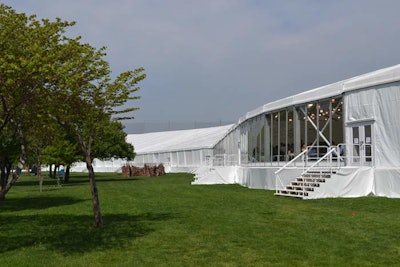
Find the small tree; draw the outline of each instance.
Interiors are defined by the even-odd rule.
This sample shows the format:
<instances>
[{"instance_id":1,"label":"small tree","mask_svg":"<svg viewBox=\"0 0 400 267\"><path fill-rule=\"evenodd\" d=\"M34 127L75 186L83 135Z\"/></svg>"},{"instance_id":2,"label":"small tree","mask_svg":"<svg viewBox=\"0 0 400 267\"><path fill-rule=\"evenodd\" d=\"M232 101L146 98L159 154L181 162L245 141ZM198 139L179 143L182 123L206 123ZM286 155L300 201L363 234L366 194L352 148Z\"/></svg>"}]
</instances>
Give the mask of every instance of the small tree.
<instances>
[{"instance_id":1,"label":"small tree","mask_svg":"<svg viewBox=\"0 0 400 267\"><path fill-rule=\"evenodd\" d=\"M49 115L57 121L65 130L68 135L75 136L88 170L91 190L94 216L96 226L103 226L97 187L92 163L93 159L93 147L96 141L110 124L113 116L117 119L126 119L131 117L117 117L138 109L136 107L117 109L124 106L127 101L139 99L134 93L138 90L137 83L146 78L142 68L122 73L113 81L111 82L109 64L102 59L105 55L104 48L98 50L87 44L81 44L78 39L70 39L64 38L57 49L59 53L57 72L59 77L47 85L48 94L56 104L56 108L50 110Z\"/></svg>"},{"instance_id":2,"label":"small tree","mask_svg":"<svg viewBox=\"0 0 400 267\"><path fill-rule=\"evenodd\" d=\"M43 89L50 79L56 77L54 65L54 56L59 52L52 49L54 43L58 43L60 32L68 26L72 24L58 20L52 24L47 20L43 20L41 24L34 16L27 17L25 14L19 14L7 6L0 4L0 103L1 107L0 118L0 128L1 132L6 126L16 132L12 140L19 145L20 154L18 163L12 177L0 193L0 199L3 199L12 186L17 181L26 162L27 156L27 146L26 134L27 130L37 124L41 123L40 115L43 115L45 108L48 103L43 95Z\"/></svg>"},{"instance_id":3,"label":"small tree","mask_svg":"<svg viewBox=\"0 0 400 267\"><path fill-rule=\"evenodd\" d=\"M34 15L27 18L25 14L19 14L7 6L0 4L0 86L0 130L9 125L16 130L15 142L20 145L20 155L18 164L12 178L0 194L0 199L4 196L19 177L27 157L27 141L26 134L32 126L32 122L41 123L45 117L53 119L64 129L67 135L73 136L80 149L88 170L96 226L103 226L95 177L92 164L93 155L92 149L99 135L110 123L114 119L126 119L131 117L118 117L136 110L136 107L123 108L129 100L140 99L134 95L139 88L136 84L145 78L144 70L140 68L122 73L112 80L109 65L104 59L105 53L105 48L96 49L88 44L81 43L80 38L72 39L64 36L65 29L75 23L64 22L59 19L53 22L46 20L37 21Z\"/></svg>"}]
</instances>

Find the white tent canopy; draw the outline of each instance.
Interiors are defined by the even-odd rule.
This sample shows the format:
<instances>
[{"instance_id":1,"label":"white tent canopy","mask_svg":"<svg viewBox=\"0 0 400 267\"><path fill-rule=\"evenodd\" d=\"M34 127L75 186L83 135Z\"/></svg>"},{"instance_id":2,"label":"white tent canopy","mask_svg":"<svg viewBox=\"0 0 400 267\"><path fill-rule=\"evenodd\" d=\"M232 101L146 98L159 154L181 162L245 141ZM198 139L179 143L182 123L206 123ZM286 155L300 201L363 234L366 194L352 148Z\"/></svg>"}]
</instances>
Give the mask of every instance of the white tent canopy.
<instances>
[{"instance_id":1,"label":"white tent canopy","mask_svg":"<svg viewBox=\"0 0 400 267\"><path fill-rule=\"evenodd\" d=\"M136 156L133 164L138 165L149 164L147 163L157 164L161 163L165 165L167 171L182 172L191 172L199 166L208 165L213 157L213 148L217 142L221 140L234 125L227 125L223 126L197 129L174 131L161 132L142 134L131 134L127 136L127 141L133 144L135 148Z\"/></svg>"},{"instance_id":2,"label":"white tent canopy","mask_svg":"<svg viewBox=\"0 0 400 267\"><path fill-rule=\"evenodd\" d=\"M127 142L133 144L137 154L160 153L165 152L180 151L202 149L209 148L207 149L212 149L215 144L231 129L233 125L227 125L223 126L197 129L173 131L159 132L140 134L129 134L127 137Z\"/></svg>"}]
</instances>

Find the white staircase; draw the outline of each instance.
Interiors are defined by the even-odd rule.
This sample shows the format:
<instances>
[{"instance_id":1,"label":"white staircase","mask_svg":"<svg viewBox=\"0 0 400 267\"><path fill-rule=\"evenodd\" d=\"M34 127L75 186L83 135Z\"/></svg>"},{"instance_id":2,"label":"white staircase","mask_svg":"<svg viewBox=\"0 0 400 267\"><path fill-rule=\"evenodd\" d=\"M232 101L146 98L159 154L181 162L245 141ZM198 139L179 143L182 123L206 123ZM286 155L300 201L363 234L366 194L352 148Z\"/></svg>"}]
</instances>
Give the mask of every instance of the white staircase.
<instances>
[{"instance_id":1,"label":"white staircase","mask_svg":"<svg viewBox=\"0 0 400 267\"><path fill-rule=\"evenodd\" d=\"M325 182L332 177L332 175L336 173L336 169L332 168L326 169L327 168L319 170L314 169L301 174L299 177L297 177L287 185L286 185L284 189L278 189L275 194L279 196L285 196L301 198L305 199L306 198L319 188L321 184Z\"/></svg>"},{"instance_id":2,"label":"white staircase","mask_svg":"<svg viewBox=\"0 0 400 267\"><path fill-rule=\"evenodd\" d=\"M276 172L275 173L277 179L276 182L277 189L275 195L293 197L305 199L310 198L315 191L320 190L321 184L325 183L329 179L335 174L337 173L340 167L340 159L337 155L338 147L329 147L326 154L311 163L307 160L307 155L308 151L304 151ZM304 168L300 175L296 175L294 179L290 174L285 176L285 171L298 167L300 162L303 166L296 168Z\"/></svg>"}]
</instances>

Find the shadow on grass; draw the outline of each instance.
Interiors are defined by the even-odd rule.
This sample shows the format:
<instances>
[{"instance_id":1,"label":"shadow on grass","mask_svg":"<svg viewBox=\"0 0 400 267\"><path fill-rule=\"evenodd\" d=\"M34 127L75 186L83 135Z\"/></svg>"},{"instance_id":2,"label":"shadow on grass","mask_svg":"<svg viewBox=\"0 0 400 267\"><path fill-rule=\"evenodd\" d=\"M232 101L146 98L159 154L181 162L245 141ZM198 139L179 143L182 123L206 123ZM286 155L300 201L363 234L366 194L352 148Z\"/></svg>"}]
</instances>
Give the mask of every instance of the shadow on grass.
<instances>
[{"instance_id":1,"label":"shadow on grass","mask_svg":"<svg viewBox=\"0 0 400 267\"><path fill-rule=\"evenodd\" d=\"M144 179L136 178L97 178L96 176L96 183L109 182L128 182L142 180ZM78 180L75 180L73 177L68 183L62 184L64 185L83 184L87 184L89 183L89 179L88 176L86 180L82 179Z\"/></svg>"},{"instance_id":2,"label":"shadow on grass","mask_svg":"<svg viewBox=\"0 0 400 267\"><path fill-rule=\"evenodd\" d=\"M79 199L71 197L64 197L56 196L58 197L48 196L39 196L35 197L27 197L15 199L7 199L4 201L0 202L0 211L12 211L35 210L41 210L49 208L56 207L71 205L79 203L87 200L83 199Z\"/></svg>"},{"instance_id":3,"label":"shadow on grass","mask_svg":"<svg viewBox=\"0 0 400 267\"><path fill-rule=\"evenodd\" d=\"M122 249L127 246L129 246L134 239L145 236L154 231L151 226L153 222L164 221L174 218L170 213L146 213L137 215L117 214L110 214L103 216L106 226L102 228L97 228L87 222L93 222L93 216L53 215L37 215L15 216L0 216L1 225L0 238L1 242L0 253L27 248L39 248L48 250L63 254L72 254L113 249Z\"/></svg>"},{"instance_id":4,"label":"shadow on grass","mask_svg":"<svg viewBox=\"0 0 400 267\"><path fill-rule=\"evenodd\" d=\"M128 178L97 178L96 176L96 183L109 182L127 182L134 181L143 180L143 177L133 178L132 177ZM68 183L63 182L61 186L75 185L88 184L89 182L89 178L87 177L76 179L75 177L71 177ZM31 180L25 180L21 181L21 180L17 181L16 185L14 186L37 186L39 189L39 182L36 178ZM57 179L53 178L46 178L44 181L43 185L46 190L45 186L57 186Z\"/></svg>"}]
</instances>

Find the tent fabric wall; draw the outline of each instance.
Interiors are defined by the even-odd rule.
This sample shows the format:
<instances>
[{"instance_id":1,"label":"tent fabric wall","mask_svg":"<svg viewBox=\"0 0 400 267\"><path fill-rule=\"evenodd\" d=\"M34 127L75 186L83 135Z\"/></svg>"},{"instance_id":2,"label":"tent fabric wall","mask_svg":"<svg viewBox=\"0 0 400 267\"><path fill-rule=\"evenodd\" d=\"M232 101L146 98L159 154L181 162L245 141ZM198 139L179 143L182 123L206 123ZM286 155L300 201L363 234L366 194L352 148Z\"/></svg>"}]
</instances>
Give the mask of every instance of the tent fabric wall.
<instances>
[{"instance_id":1,"label":"tent fabric wall","mask_svg":"<svg viewBox=\"0 0 400 267\"><path fill-rule=\"evenodd\" d=\"M193 173L195 174L194 179L195 180L191 183L194 185L199 184L205 185L206 184L234 184L236 179L237 172L238 166L218 167L212 167L212 168L205 166L201 167L200 167Z\"/></svg>"},{"instance_id":2,"label":"tent fabric wall","mask_svg":"<svg viewBox=\"0 0 400 267\"><path fill-rule=\"evenodd\" d=\"M276 183L275 172L279 168L245 168L241 167L236 175L236 183L242 186L254 189L274 190L276 187Z\"/></svg>"},{"instance_id":3,"label":"tent fabric wall","mask_svg":"<svg viewBox=\"0 0 400 267\"><path fill-rule=\"evenodd\" d=\"M357 123L371 122L373 124L374 140L374 158L376 167L400 167L400 114L397 110L400 105L400 82L371 87L366 89L349 92L345 95L346 117L345 121L348 128ZM347 143L351 143L351 135L347 134Z\"/></svg>"},{"instance_id":4,"label":"tent fabric wall","mask_svg":"<svg viewBox=\"0 0 400 267\"><path fill-rule=\"evenodd\" d=\"M112 158L114 159L106 160L94 159L93 162L93 167L95 172L121 172L121 167L125 165L128 162L122 159ZM86 162L75 162L71 167L70 171L73 172L87 172Z\"/></svg>"},{"instance_id":5,"label":"tent fabric wall","mask_svg":"<svg viewBox=\"0 0 400 267\"><path fill-rule=\"evenodd\" d=\"M197 129L174 131L161 132L142 134L131 134L127 136L127 141L134 145L136 156L132 164L141 165L146 164L164 164L169 165L172 167L186 167L201 166L207 164L206 159L213 156L213 148L217 142L221 140L227 133L229 129L231 129L233 125L226 125L222 126Z\"/></svg>"},{"instance_id":6,"label":"tent fabric wall","mask_svg":"<svg viewBox=\"0 0 400 267\"><path fill-rule=\"evenodd\" d=\"M334 175L329 179L327 179L325 183L321 184L319 190L310 193L308 199L330 198L339 197L358 197L371 195L375 195L374 186L374 168L370 167L347 167L341 169L338 173Z\"/></svg>"},{"instance_id":7,"label":"tent fabric wall","mask_svg":"<svg viewBox=\"0 0 400 267\"><path fill-rule=\"evenodd\" d=\"M400 198L400 168L374 168L374 195L395 198Z\"/></svg>"},{"instance_id":8,"label":"tent fabric wall","mask_svg":"<svg viewBox=\"0 0 400 267\"><path fill-rule=\"evenodd\" d=\"M400 198L400 168L392 168L394 169L366 167L348 167L341 169L340 173L335 175L325 183L321 185L321 190L316 191L310 195L309 199L345 197L350 198L372 195L396 198ZM194 171L195 175L195 181L191 184L195 185L206 184L236 184L253 189L276 190L276 183L275 172L279 168L247 168L230 166L232 167L202 167Z\"/></svg>"}]
</instances>

